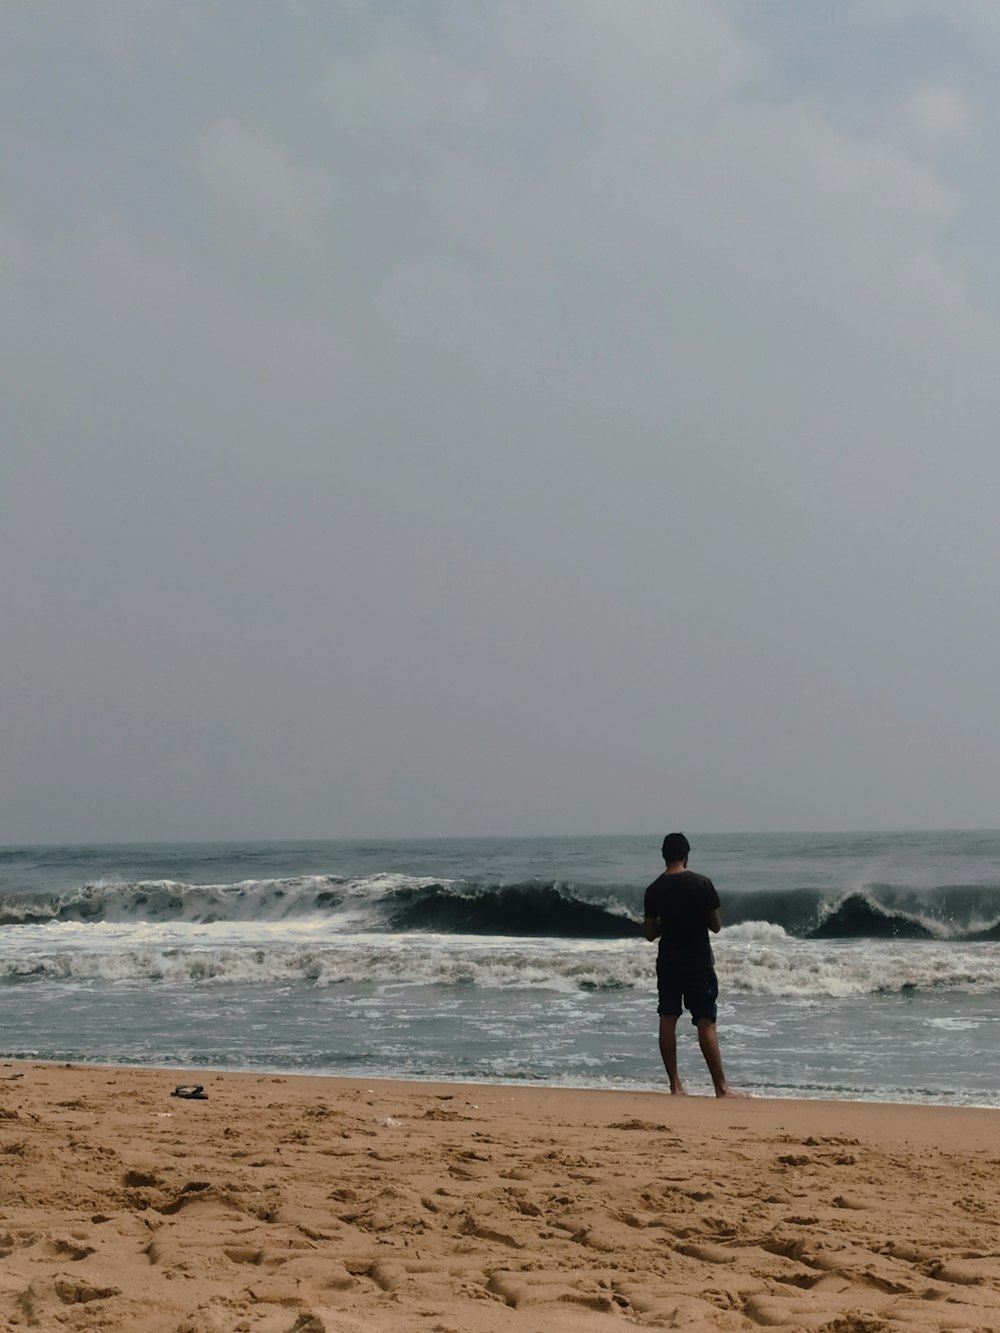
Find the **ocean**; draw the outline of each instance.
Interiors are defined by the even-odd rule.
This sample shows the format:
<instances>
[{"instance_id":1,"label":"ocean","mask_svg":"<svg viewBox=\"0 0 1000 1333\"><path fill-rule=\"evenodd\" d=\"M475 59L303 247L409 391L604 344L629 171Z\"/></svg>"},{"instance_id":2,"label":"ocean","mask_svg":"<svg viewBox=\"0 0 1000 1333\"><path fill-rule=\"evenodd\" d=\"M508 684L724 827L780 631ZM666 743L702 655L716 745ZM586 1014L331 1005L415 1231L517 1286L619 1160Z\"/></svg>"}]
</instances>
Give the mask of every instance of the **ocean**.
<instances>
[{"instance_id":1,"label":"ocean","mask_svg":"<svg viewBox=\"0 0 1000 1333\"><path fill-rule=\"evenodd\" d=\"M639 934L643 888L661 871L659 835L624 837L0 847L0 1059L19 1059L632 1089L664 1087L656 1039L655 951ZM724 930L713 940L720 983L719 1032L729 1083L760 1096L1000 1106L1000 831L923 833L692 835L692 867L712 877L721 895ZM679 1025L680 1070L691 1092L711 1091L690 1024Z\"/></svg>"}]
</instances>

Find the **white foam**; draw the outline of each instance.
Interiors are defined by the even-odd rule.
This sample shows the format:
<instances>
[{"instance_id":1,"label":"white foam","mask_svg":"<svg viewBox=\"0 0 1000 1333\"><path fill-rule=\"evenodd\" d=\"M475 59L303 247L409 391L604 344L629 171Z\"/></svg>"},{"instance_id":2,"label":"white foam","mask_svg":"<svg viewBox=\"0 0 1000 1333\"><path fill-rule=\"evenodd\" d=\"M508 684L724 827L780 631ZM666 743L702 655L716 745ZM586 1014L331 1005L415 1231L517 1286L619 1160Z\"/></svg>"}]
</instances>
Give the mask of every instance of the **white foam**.
<instances>
[{"instance_id":1,"label":"white foam","mask_svg":"<svg viewBox=\"0 0 1000 1333\"><path fill-rule=\"evenodd\" d=\"M774 943L789 938L783 927L777 924L765 921L747 921L735 925L723 927L720 938L731 944L738 942L747 942L768 941Z\"/></svg>"},{"instance_id":2,"label":"white foam","mask_svg":"<svg viewBox=\"0 0 1000 1333\"><path fill-rule=\"evenodd\" d=\"M722 941L716 951L719 974L729 988L754 994L795 997L836 997L929 990L986 993L1000 989L1000 954L995 945L942 943L931 941L852 941L818 942L786 938L778 944L742 944L734 950L729 941Z\"/></svg>"},{"instance_id":3,"label":"white foam","mask_svg":"<svg viewBox=\"0 0 1000 1333\"><path fill-rule=\"evenodd\" d=\"M0 931L0 980L156 981L269 985L305 982L320 986L359 983L541 989L573 993L595 990L652 990L655 985L655 950L641 941L566 940L346 931L322 918L263 921L53 923L43 926L16 926ZM926 990L983 993L1000 990L1000 950L993 944L940 944L936 942L801 941L763 922L726 929L715 942L717 968L723 992L811 999Z\"/></svg>"}]
</instances>

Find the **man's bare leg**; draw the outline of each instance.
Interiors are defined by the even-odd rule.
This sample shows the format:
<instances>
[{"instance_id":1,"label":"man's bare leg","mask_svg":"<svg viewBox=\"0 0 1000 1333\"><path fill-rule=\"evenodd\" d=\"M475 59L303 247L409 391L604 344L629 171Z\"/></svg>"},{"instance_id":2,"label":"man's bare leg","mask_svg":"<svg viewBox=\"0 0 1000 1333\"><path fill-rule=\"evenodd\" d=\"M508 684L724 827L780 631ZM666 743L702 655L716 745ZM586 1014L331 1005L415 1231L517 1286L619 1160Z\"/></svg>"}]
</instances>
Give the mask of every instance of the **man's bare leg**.
<instances>
[{"instance_id":1,"label":"man's bare leg","mask_svg":"<svg viewBox=\"0 0 1000 1333\"><path fill-rule=\"evenodd\" d=\"M707 1018L702 1018L697 1021L697 1028L699 1044L710 1073L717 1097L746 1095L730 1089L725 1079L718 1040L716 1022Z\"/></svg>"},{"instance_id":2,"label":"man's bare leg","mask_svg":"<svg viewBox=\"0 0 1000 1333\"><path fill-rule=\"evenodd\" d=\"M659 1026L659 1047L668 1078L671 1093L678 1096L686 1093L678 1072L676 1048L676 1033L677 1015L661 1015Z\"/></svg>"}]
</instances>

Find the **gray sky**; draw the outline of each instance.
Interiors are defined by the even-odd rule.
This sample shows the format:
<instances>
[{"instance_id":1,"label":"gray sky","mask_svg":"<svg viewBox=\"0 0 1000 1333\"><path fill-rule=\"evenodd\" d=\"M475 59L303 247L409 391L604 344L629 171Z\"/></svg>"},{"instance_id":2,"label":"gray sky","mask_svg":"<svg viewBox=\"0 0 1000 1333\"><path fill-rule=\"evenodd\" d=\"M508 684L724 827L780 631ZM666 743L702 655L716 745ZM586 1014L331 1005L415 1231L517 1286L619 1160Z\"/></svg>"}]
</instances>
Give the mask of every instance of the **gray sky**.
<instances>
[{"instance_id":1,"label":"gray sky","mask_svg":"<svg viewBox=\"0 0 1000 1333\"><path fill-rule=\"evenodd\" d=\"M0 626L0 841L74 840L995 826L1000 785L1000 266L1000 7L991 0L495 0L285 0L5 0L0 11L0 72L5 130L0 166Z\"/></svg>"}]
</instances>

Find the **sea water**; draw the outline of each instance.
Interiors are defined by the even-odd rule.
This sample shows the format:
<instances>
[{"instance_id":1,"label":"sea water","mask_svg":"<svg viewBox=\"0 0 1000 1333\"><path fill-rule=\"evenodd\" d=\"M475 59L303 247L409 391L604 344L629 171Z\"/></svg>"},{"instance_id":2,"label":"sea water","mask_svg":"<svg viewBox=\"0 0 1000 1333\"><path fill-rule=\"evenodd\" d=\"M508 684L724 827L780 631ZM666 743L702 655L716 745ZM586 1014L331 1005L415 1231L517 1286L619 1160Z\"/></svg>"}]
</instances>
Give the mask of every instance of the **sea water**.
<instances>
[{"instance_id":1,"label":"sea water","mask_svg":"<svg viewBox=\"0 0 1000 1333\"><path fill-rule=\"evenodd\" d=\"M0 848L0 1058L70 1061L647 1089L664 1086L656 1042L655 949L640 936L643 888L661 869L658 834L635 837ZM692 867L713 877L722 899L724 929L713 941L720 984L719 1034L730 1082L760 1095L1000 1106L1000 832L693 836ZM679 1061L690 1091L709 1091L693 1029L682 1020Z\"/></svg>"}]
</instances>

